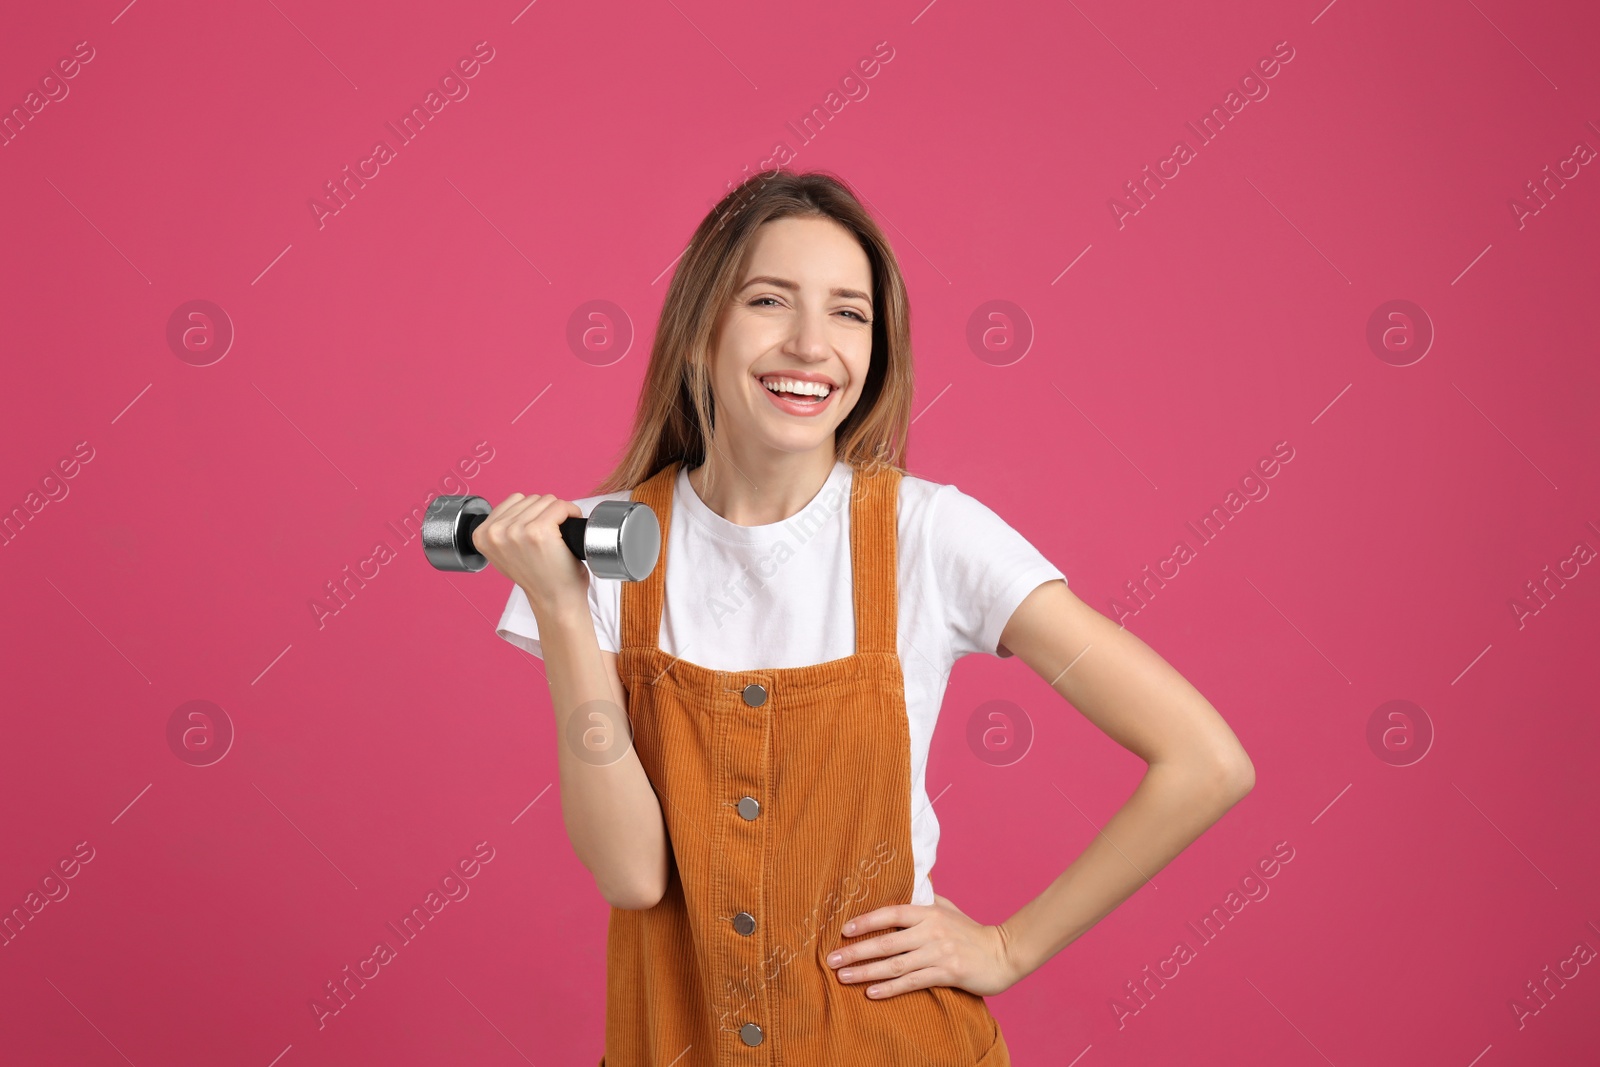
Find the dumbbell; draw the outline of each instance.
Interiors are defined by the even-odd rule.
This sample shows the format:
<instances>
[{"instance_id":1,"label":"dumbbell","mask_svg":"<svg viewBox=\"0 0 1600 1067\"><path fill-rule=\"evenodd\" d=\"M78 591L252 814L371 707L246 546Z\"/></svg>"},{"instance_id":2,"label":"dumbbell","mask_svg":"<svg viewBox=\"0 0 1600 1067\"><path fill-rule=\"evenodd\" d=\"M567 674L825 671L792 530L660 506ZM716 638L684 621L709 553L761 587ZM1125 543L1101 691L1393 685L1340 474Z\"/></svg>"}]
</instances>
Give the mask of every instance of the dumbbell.
<instances>
[{"instance_id":1,"label":"dumbbell","mask_svg":"<svg viewBox=\"0 0 1600 1067\"><path fill-rule=\"evenodd\" d=\"M585 562L596 577L635 581L648 577L657 562L661 544L660 526L651 508L639 501L609 500L596 503L588 517L568 517L559 526L564 541L577 558ZM421 537L426 557L435 568L448 571L478 572L489 562L473 545L472 534L493 509L487 500L481 496L441 495L431 501L422 520Z\"/></svg>"}]
</instances>

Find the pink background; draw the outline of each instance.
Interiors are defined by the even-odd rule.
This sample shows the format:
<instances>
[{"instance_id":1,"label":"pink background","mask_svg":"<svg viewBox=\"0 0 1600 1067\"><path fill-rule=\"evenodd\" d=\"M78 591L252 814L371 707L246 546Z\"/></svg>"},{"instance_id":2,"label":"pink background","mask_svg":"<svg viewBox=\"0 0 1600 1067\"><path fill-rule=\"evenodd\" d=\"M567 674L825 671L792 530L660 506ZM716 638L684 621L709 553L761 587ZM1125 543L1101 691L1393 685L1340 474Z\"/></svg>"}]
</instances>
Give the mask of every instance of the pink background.
<instances>
[{"instance_id":1,"label":"pink background","mask_svg":"<svg viewBox=\"0 0 1600 1067\"><path fill-rule=\"evenodd\" d=\"M0 36L0 107L20 107L81 40L94 54L6 139L0 507L14 517L0 555L6 626L0 909L46 902L0 947L0 1059L7 1064L593 1064L602 1052L605 904L572 853L557 805L555 730L540 664L492 634L510 585L497 574L440 574L391 525L438 492L589 494L623 441L672 263L725 186L788 145L792 169L826 168L855 185L895 242L912 294L919 389L909 469L976 495L1031 539L1108 616L1125 591L1281 441L1294 458L1126 622L1215 703L1255 761L1256 790L1139 893L991 1006L1020 1064L1556 1064L1593 1058L1600 1004L1595 692L1600 591L1594 297L1600 171L1569 157L1600 147L1599 15L1580 3L1031 4L461 3L111 3L18 8ZM1001 922L1071 861L1132 791L1144 769L1016 661L972 656L954 671L928 777L944 828L936 884L976 919ZM320 1027L312 1002L482 841L493 854L454 902ZM310 204L481 41L494 53L419 135L320 225ZM968 718L991 700L1014 702L1033 747L1004 767L968 747ZM1281 41L1292 55L1207 145L1189 130ZM235 334L222 359L204 324L174 345L168 325L194 299L212 302ZM893 56L830 101L838 110L808 143L791 127L877 49ZM1141 204L1124 188L1183 138L1195 155ZM1126 987L1183 939L1196 956L1142 1003ZM1203 946L1189 928L1244 881L1258 895ZM1369 320L1394 299L1414 305L1389 346L1368 344ZM211 732L168 738L188 701L212 704ZM1282 841L1293 858L1262 882L1245 878ZM370 578L336 602L325 585L364 565ZM80 841L92 859L49 881ZM584 318L599 299L627 317Z\"/></svg>"}]
</instances>

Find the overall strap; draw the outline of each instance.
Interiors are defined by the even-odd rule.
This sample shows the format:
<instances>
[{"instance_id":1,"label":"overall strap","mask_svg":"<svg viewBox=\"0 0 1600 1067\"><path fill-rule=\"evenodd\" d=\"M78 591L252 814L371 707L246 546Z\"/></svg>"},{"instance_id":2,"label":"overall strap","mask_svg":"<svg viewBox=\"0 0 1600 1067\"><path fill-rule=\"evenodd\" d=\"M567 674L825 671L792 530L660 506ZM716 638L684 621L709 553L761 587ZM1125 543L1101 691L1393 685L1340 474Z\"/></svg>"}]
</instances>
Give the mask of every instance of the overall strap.
<instances>
[{"instance_id":1,"label":"overall strap","mask_svg":"<svg viewBox=\"0 0 1600 1067\"><path fill-rule=\"evenodd\" d=\"M621 648L654 648L658 646L665 596L665 582L673 492L681 461L673 461L632 490L630 499L647 504L655 514L660 528L661 546L657 564L646 578L640 581L623 581L621 592Z\"/></svg>"},{"instance_id":2,"label":"overall strap","mask_svg":"<svg viewBox=\"0 0 1600 1067\"><path fill-rule=\"evenodd\" d=\"M885 467L870 475L852 471L850 518L853 600L857 652L897 652L897 600L898 578L897 546L899 470ZM632 490L630 499L648 504L655 513L661 530L662 547L656 568L643 581L623 583L621 593L621 648L657 648L665 599L665 586L672 502L680 461L672 462Z\"/></svg>"},{"instance_id":3,"label":"overall strap","mask_svg":"<svg viewBox=\"0 0 1600 1067\"><path fill-rule=\"evenodd\" d=\"M899 470L883 466L870 475L858 469L853 471L851 497L851 549L856 637L856 653L897 653L897 598L898 580L897 547Z\"/></svg>"}]
</instances>

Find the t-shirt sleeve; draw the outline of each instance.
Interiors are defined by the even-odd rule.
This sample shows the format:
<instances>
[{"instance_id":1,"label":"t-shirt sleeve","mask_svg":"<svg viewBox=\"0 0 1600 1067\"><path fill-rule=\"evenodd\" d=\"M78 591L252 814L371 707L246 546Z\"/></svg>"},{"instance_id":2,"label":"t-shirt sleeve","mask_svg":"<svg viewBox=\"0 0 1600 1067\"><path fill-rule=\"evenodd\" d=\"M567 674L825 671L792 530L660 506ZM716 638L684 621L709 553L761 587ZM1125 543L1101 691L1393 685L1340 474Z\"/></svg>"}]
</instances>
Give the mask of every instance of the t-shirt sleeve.
<instances>
[{"instance_id":1,"label":"t-shirt sleeve","mask_svg":"<svg viewBox=\"0 0 1600 1067\"><path fill-rule=\"evenodd\" d=\"M999 656L999 638L1015 609L1039 584L1056 579L1065 580L1065 575L1029 541L987 506L951 485L943 485L935 495L928 522L929 552L949 629L952 659L975 652Z\"/></svg>"},{"instance_id":2,"label":"t-shirt sleeve","mask_svg":"<svg viewBox=\"0 0 1600 1067\"><path fill-rule=\"evenodd\" d=\"M495 631L498 636L539 658L544 658L538 635L536 618L521 587L514 584L504 610ZM618 630L617 621L620 593L615 587L617 583L591 577L588 593L588 603L595 626L598 645L602 651L614 652L618 650Z\"/></svg>"}]
</instances>

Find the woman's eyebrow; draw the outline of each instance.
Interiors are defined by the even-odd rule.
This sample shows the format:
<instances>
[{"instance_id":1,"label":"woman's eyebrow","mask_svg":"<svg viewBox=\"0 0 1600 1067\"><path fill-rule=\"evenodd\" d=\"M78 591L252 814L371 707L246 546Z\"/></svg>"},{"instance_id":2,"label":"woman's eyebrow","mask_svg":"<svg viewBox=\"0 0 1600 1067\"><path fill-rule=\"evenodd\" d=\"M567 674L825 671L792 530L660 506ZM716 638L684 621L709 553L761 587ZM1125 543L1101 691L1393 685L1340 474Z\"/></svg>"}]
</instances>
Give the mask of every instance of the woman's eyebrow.
<instances>
[{"instance_id":1,"label":"woman's eyebrow","mask_svg":"<svg viewBox=\"0 0 1600 1067\"><path fill-rule=\"evenodd\" d=\"M763 283L793 291L798 291L799 286L796 282L771 276L756 276L747 280L739 289L742 290L758 283ZM858 290L835 287L830 290L830 295L863 300L870 305L872 301L869 295Z\"/></svg>"}]
</instances>

